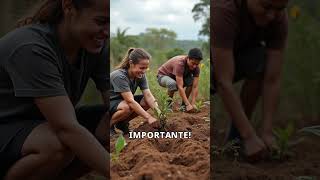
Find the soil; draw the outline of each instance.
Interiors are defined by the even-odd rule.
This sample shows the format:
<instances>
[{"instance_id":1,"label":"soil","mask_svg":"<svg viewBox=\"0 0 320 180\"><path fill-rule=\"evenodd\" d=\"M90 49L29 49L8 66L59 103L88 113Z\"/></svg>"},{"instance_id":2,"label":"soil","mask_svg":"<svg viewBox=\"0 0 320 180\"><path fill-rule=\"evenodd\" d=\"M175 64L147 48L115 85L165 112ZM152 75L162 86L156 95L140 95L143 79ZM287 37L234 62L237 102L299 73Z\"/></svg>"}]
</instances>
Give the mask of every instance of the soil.
<instances>
[{"instance_id":1,"label":"soil","mask_svg":"<svg viewBox=\"0 0 320 180\"><path fill-rule=\"evenodd\" d=\"M291 147L292 154L289 158L281 161L277 160L267 160L253 164L251 164L240 158L236 159L232 156L228 156L223 158L217 157L214 158L211 165L213 173L212 174L212 179L223 180L315 180L320 179L320 141L320 137L310 136L304 136L302 141L295 145ZM216 123L213 130L214 138L212 142L215 146L221 147L223 143L226 130L226 123L221 121ZM298 139L298 137L294 137L294 139Z\"/></svg>"},{"instance_id":2,"label":"soil","mask_svg":"<svg viewBox=\"0 0 320 180\"><path fill-rule=\"evenodd\" d=\"M175 139L156 138L150 139L146 138L140 139L129 139L128 135L125 136L127 145L121 153L118 162L111 162L111 178L119 180L159 180L163 179L170 180L188 180L199 179L204 180L209 179L210 173L210 157L209 153L210 147L210 141L209 106L207 103L199 113L185 113L176 111L169 114L165 128L167 132L187 131L193 133L190 139L179 138ZM148 132L157 130L152 128L140 118L131 120L129 129L135 131L143 131ZM111 137L111 152L114 152L116 137Z\"/></svg>"}]
</instances>

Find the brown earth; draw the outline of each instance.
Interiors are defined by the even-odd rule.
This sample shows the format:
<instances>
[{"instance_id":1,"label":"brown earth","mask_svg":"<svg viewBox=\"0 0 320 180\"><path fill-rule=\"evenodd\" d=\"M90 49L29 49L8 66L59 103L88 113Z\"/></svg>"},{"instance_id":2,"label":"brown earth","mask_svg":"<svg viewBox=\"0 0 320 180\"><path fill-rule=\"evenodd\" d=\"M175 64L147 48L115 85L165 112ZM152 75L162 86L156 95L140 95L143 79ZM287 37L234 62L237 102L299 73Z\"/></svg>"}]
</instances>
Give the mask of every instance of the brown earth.
<instances>
[{"instance_id":1,"label":"brown earth","mask_svg":"<svg viewBox=\"0 0 320 180\"><path fill-rule=\"evenodd\" d=\"M125 137L127 145L121 153L118 162L111 162L111 178L119 180L139 180L145 179L162 180L160 179L173 180L188 180L199 179L204 180L209 179L210 171L210 158L209 151L210 143L209 139L210 135L209 114L209 108L206 104L199 113L192 113L174 112L170 114L165 128L167 132L176 131L187 131L192 132L192 137L189 139L154 139L129 139L127 134ZM157 131L146 124L142 123L142 118L136 118L130 122L130 130L137 131ZM111 152L113 152L116 139L116 137L111 137Z\"/></svg>"},{"instance_id":2,"label":"brown earth","mask_svg":"<svg viewBox=\"0 0 320 180\"><path fill-rule=\"evenodd\" d=\"M304 136L301 142L291 147L292 154L289 159L283 160L282 161L276 160L267 160L253 164L248 163L244 160L240 158L236 159L232 156L229 156L222 158L215 156L211 162L212 172L212 179L217 180L315 180L320 179L320 138L313 136ZM215 128L214 126L213 130L214 136L213 144L219 147L223 144L223 141L226 130L226 126L225 122L216 122ZM298 139L298 136L293 138Z\"/></svg>"}]
</instances>

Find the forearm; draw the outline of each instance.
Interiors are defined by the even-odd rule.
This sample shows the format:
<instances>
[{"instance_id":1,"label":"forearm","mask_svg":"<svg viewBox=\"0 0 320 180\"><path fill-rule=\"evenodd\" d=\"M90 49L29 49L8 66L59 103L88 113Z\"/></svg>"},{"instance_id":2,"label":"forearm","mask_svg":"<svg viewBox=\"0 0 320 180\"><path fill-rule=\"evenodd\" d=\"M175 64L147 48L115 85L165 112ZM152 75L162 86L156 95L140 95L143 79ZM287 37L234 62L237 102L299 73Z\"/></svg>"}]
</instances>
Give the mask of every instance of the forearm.
<instances>
[{"instance_id":1,"label":"forearm","mask_svg":"<svg viewBox=\"0 0 320 180\"><path fill-rule=\"evenodd\" d=\"M146 97L145 100L148 106L153 109L156 107L158 107L158 105L153 95L150 95Z\"/></svg>"},{"instance_id":2,"label":"forearm","mask_svg":"<svg viewBox=\"0 0 320 180\"><path fill-rule=\"evenodd\" d=\"M150 116L150 114L143 109L140 104L135 101L131 101L133 102L127 102L130 108L136 113L145 119L148 119Z\"/></svg>"},{"instance_id":3,"label":"forearm","mask_svg":"<svg viewBox=\"0 0 320 180\"><path fill-rule=\"evenodd\" d=\"M242 138L248 138L254 135L254 130L249 121L245 113L239 97L236 92L232 84L232 82L225 82L223 83L217 83L219 84L217 89L219 94L220 94L224 103L225 107L239 131Z\"/></svg>"},{"instance_id":4,"label":"forearm","mask_svg":"<svg viewBox=\"0 0 320 180\"><path fill-rule=\"evenodd\" d=\"M263 130L267 132L272 132L272 122L273 116L276 110L277 106L277 100L279 96L280 90L280 79L276 79L278 80L268 81L264 81L262 99L263 97Z\"/></svg>"},{"instance_id":5,"label":"forearm","mask_svg":"<svg viewBox=\"0 0 320 180\"><path fill-rule=\"evenodd\" d=\"M68 128L64 128L59 130L56 130L58 138L62 141L61 142L71 149L76 155L78 157L90 167L105 176L109 174L108 160L109 162L109 154L95 138L89 131L80 125L76 125Z\"/></svg>"},{"instance_id":6,"label":"forearm","mask_svg":"<svg viewBox=\"0 0 320 180\"><path fill-rule=\"evenodd\" d=\"M193 106L196 102L196 99L198 95L198 87L194 87L192 91L192 98L191 103Z\"/></svg>"},{"instance_id":7,"label":"forearm","mask_svg":"<svg viewBox=\"0 0 320 180\"><path fill-rule=\"evenodd\" d=\"M178 91L180 96L185 104L185 105L189 105L190 103L185 93L185 91L183 87L182 86L178 86Z\"/></svg>"}]
</instances>

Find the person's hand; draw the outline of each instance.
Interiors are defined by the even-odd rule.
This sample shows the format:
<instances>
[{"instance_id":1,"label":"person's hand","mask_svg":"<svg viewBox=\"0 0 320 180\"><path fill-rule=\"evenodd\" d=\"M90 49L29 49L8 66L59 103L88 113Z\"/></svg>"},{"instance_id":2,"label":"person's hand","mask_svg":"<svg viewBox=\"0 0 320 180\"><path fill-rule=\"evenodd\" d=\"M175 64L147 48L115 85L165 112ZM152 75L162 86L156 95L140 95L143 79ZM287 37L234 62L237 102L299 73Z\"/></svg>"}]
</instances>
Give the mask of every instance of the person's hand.
<instances>
[{"instance_id":1,"label":"person's hand","mask_svg":"<svg viewBox=\"0 0 320 180\"><path fill-rule=\"evenodd\" d=\"M247 160L250 162L256 162L261 160L265 158L266 152L266 147L262 140L256 135L254 135L248 138L243 140L244 150L245 155L247 156Z\"/></svg>"},{"instance_id":2,"label":"person's hand","mask_svg":"<svg viewBox=\"0 0 320 180\"><path fill-rule=\"evenodd\" d=\"M159 121L155 118L151 116L147 119L148 124L152 127L155 128L159 128L160 126L160 125Z\"/></svg>"},{"instance_id":3,"label":"person's hand","mask_svg":"<svg viewBox=\"0 0 320 180\"><path fill-rule=\"evenodd\" d=\"M190 104L186 106L186 112L192 112L193 109L194 111L194 107Z\"/></svg>"}]
</instances>

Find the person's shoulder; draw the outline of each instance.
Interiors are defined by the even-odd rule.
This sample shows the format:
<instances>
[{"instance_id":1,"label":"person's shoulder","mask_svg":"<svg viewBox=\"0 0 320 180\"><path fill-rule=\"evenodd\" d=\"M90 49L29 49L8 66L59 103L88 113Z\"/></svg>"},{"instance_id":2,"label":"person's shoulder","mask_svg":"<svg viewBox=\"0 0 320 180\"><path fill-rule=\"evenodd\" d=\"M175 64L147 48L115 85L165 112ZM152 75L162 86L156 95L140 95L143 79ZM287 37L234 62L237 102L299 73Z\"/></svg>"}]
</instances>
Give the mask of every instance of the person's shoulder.
<instances>
[{"instance_id":1,"label":"person's shoulder","mask_svg":"<svg viewBox=\"0 0 320 180\"><path fill-rule=\"evenodd\" d=\"M186 55L179 55L175 56L168 60L168 61L175 62L181 61L186 58Z\"/></svg>"},{"instance_id":2,"label":"person's shoulder","mask_svg":"<svg viewBox=\"0 0 320 180\"><path fill-rule=\"evenodd\" d=\"M45 47L45 49L53 49L52 46L52 37L53 35L51 30L48 25L40 24L30 24L32 25L28 25L17 28L11 31L4 36L0 39L0 49L8 49L9 51L13 51L22 47L29 46Z\"/></svg>"},{"instance_id":3,"label":"person's shoulder","mask_svg":"<svg viewBox=\"0 0 320 180\"><path fill-rule=\"evenodd\" d=\"M180 56L176 56L175 59L176 63L180 65L184 65L186 62L187 55L178 55Z\"/></svg>"},{"instance_id":4,"label":"person's shoulder","mask_svg":"<svg viewBox=\"0 0 320 180\"><path fill-rule=\"evenodd\" d=\"M127 73L125 69L120 69L122 68L118 69L115 70L110 73L110 78L113 79L118 78L123 79L127 79L127 77L126 73Z\"/></svg>"},{"instance_id":5,"label":"person's shoulder","mask_svg":"<svg viewBox=\"0 0 320 180\"><path fill-rule=\"evenodd\" d=\"M15 39L24 40L29 42L33 42L46 41L49 39L53 39L54 37L54 33L53 29L50 25L46 24L32 24L20 27L19 27L11 31L8 35L14 36L17 38Z\"/></svg>"}]
</instances>

